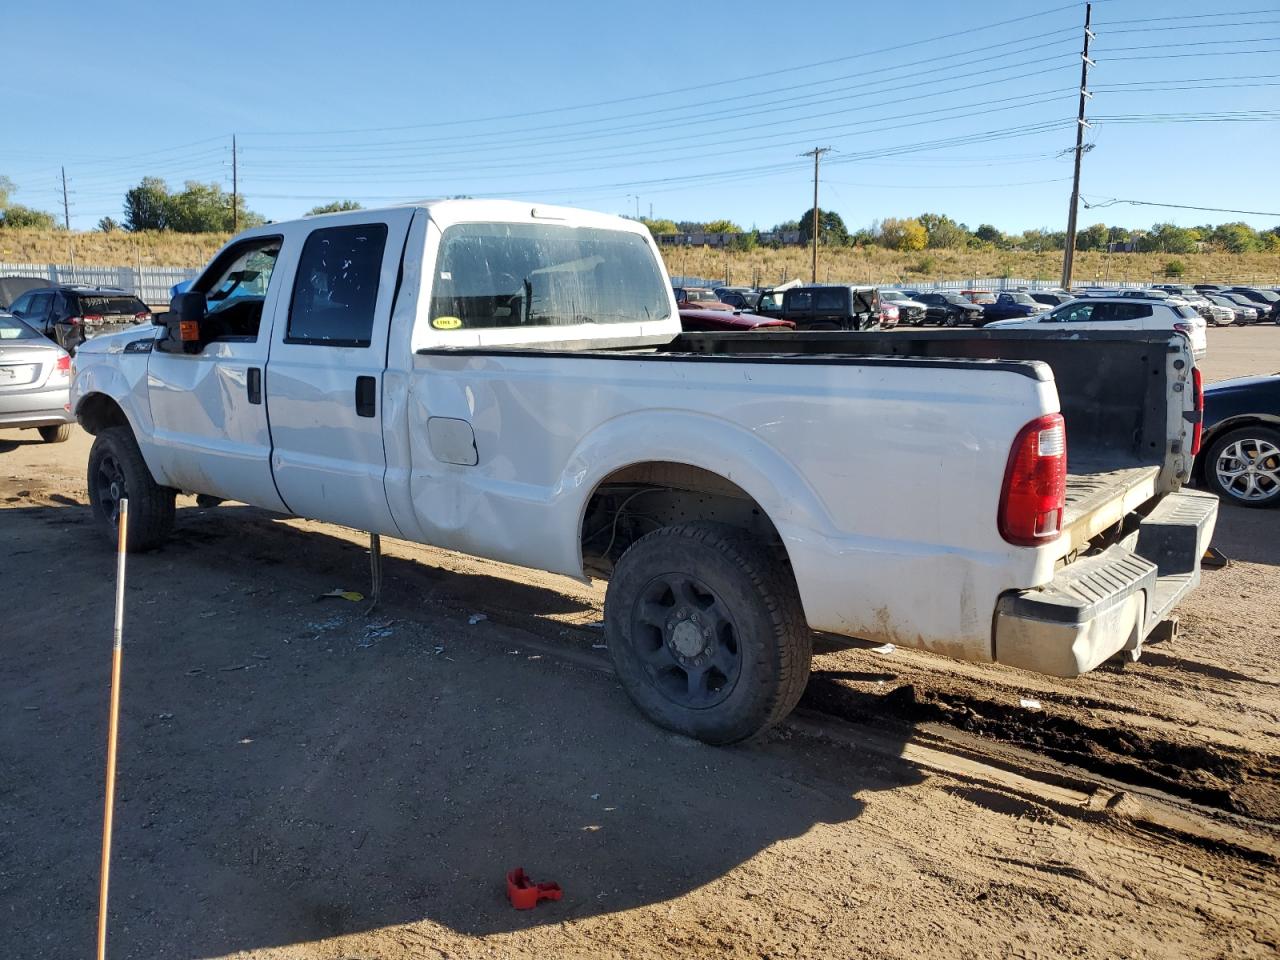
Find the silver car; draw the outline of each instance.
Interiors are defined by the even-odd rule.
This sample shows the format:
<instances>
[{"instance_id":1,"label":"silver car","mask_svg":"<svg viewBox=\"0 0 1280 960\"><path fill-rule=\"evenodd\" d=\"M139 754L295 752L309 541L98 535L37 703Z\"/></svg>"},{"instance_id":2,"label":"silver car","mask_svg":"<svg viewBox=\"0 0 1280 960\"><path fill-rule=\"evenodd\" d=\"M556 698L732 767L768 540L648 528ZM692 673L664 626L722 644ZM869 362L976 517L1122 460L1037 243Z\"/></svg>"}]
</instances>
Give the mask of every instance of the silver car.
<instances>
[{"instance_id":1,"label":"silver car","mask_svg":"<svg viewBox=\"0 0 1280 960\"><path fill-rule=\"evenodd\" d=\"M6 313L0 313L0 428L36 428L45 442L61 442L68 439L74 418L70 408L70 387L73 371L71 356L67 352L18 318Z\"/></svg>"}]
</instances>

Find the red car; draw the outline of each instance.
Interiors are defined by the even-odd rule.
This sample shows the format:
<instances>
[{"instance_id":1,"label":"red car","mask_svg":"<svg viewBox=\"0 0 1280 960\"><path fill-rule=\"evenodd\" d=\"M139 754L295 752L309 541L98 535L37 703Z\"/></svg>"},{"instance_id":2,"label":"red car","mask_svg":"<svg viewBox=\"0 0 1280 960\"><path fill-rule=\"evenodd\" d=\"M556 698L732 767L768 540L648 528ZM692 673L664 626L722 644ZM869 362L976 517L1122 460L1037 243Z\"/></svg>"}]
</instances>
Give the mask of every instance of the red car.
<instances>
[{"instance_id":1,"label":"red car","mask_svg":"<svg viewBox=\"0 0 1280 960\"><path fill-rule=\"evenodd\" d=\"M678 308L682 311L686 309L695 309L733 311L735 307L719 301L714 291L707 288L685 287L673 287Z\"/></svg>"},{"instance_id":2,"label":"red car","mask_svg":"<svg viewBox=\"0 0 1280 960\"><path fill-rule=\"evenodd\" d=\"M794 330L795 324L790 321L748 313L738 313L712 309L682 308L679 312L683 330L687 332L702 331L736 331L767 330L773 332L784 330Z\"/></svg>"},{"instance_id":3,"label":"red car","mask_svg":"<svg viewBox=\"0 0 1280 960\"><path fill-rule=\"evenodd\" d=\"M900 312L898 306L892 302L881 301L879 307L879 320L881 328L886 329L891 329L898 325L900 318Z\"/></svg>"}]
</instances>

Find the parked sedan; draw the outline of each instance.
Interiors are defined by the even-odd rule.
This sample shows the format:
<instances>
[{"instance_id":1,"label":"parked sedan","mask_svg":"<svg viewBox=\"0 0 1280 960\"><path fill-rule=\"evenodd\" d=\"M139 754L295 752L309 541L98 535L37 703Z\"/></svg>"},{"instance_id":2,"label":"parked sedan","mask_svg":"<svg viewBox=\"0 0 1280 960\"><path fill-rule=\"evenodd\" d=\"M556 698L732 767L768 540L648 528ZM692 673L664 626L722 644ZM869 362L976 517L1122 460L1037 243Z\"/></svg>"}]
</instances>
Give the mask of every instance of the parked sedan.
<instances>
[{"instance_id":1,"label":"parked sedan","mask_svg":"<svg viewBox=\"0 0 1280 960\"><path fill-rule=\"evenodd\" d=\"M45 442L61 442L68 439L74 417L71 412L69 393L73 369L70 355L20 319L6 313L0 315L0 426L8 428L35 428Z\"/></svg>"},{"instance_id":2,"label":"parked sedan","mask_svg":"<svg viewBox=\"0 0 1280 960\"><path fill-rule=\"evenodd\" d=\"M1266 309L1264 305L1251 300L1238 293L1224 291L1219 296L1244 311L1247 318L1242 322L1249 323L1258 323L1266 316Z\"/></svg>"},{"instance_id":3,"label":"parked sedan","mask_svg":"<svg viewBox=\"0 0 1280 960\"><path fill-rule=\"evenodd\" d=\"M882 300L879 305L879 324L882 329L892 329L898 325L900 318L900 310L896 303L888 302Z\"/></svg>"},{"instance_id":4,"label":"parked sedan","mask_svg":"<svg viewBox=\"0 0 1280 960\"><path fill-rule=\"evenodd\" d=\"M1239 324L1246 324L1256 322L1258 314L1256 309L1251 306L1246 306L1232 301L1221 295L1210 293L1207 297L1213 305L1232 312L1233 316L1233 322Z\"/></svg>"},{"instance_id":5,"label":"parked sedan","mask_svg":"<svg viewBox=\"0 0 1280 960\"><path fill-rule=\"evenodd\" d=\"M926 306L926 321L943 324L949 327L955 327L964 324L982 325L983 308L973 303L961 295L953 293L921 293L915 298Z\"/></svg>"},{"instance_id":6,"label":"parked sedan","mask_svg":"<svg viewBox=\"0 0 1280 960\"><path fill-rule=\"evenodd\" d=\"M1228 288L1227 292L1242 296L1264 311L1260 319L1264 320L1269 319L1280 324L1280 294L1268 289L1237 286Z\"/></svg>"},{"instance_id":7,"label":"parked sedan","mask_svg":"<svg viewBox=\"0 0 1280 960\"><path fill-rule=\"evenodd\" d=\"M756 314L692 308L681 308L679 313L683 330L687 332L704 331L739 331L768 330L772 332L795 329L794 323L786 320L762 316Z\"/></svg>"},{"instance_id":8,"label":"parked sedan","mask_svg":"<svg viewBox=\"0 0 1280 960\"><path fill-rule=\"evenodd\" d=\"M1051 307L1035 300L1027 293L1019 292L1001 292L994 301L983 306L983 315L974 324L981 326L994 321L1032 318L1050 311Z\"/></svg>"},{"instance_id":9,"label":"parked sedan","mask_svg":"<svg viewBox=\"0 0 1280 960\"><path fill-rule=\"evenodd\" d=\"M1204 389L1204 421L1202 445L1195 467L1195 477L1225 500L1249 507L1280 507L1280 374L1270 376L1242 378L1214 384Z\"/></svg>"}]
</instances>

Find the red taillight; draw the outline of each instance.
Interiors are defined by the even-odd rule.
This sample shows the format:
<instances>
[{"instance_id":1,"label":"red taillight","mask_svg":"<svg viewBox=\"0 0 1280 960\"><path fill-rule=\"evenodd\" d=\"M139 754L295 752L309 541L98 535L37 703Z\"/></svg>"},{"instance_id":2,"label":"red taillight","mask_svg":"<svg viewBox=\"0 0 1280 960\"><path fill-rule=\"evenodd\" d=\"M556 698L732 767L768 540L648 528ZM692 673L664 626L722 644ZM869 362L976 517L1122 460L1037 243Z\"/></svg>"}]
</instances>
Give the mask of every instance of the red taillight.
<instances>
[{"instance_id":1,"label":"red taillight","mask_svg":"<svg viewBox=\"0 0 1280 960\"><path fill-rule=\"evenodd\" d=\"M144 321L152 319L152 314L148 311L141 311L136 313L135 314L135 319Z\"/></svg>"},{"instance_id":2,"label":"red taillight","mask_svg":"<svg viewBox=\"0 0 1280 960\"><path fill-rule=\"evenodd\" d=\"M1193 366L1192 373L1195 417L1191 449L1191 453L1193 457L1199 454L1201 448L1204 422L1204 396L1202 372L1198 366Z\"/></svg>"},{"instance_id":3,"label":"red taillight","mask_svg":"<svg viewBox=\"0 0 1280 960\"><path fill-rule=\"evenodd\" d=\"M1008 542L1016 545L1033 546L1053 541L1060 535L1065 504L1066 464L1065 425L1061 414L1054 413L1033 420L1021 429L1011 448L999 505L998 526L1001 536Z\"/></svg>"},{"instance_id":4,"label":"red taillight","mask_svg":"<svg viewBox=\"0 0 1280 960\"><path fill-rule=\"evenodd\" d=\"M1175 330L1181 332L1190 336L1193 330L1193 325L1188 323L1175 322L1173 326Z\"/></svg>"},{"instance_id":5,"label":"red taillight","mask_svg":"<svg viewBox=\"0 0 1280 960\"><path fill-rule=\"evenodd\" d=\"M69 374L72 368L71 365L72 361L70 355L64 355L57 360L56 369L60 372L65 372Z\"/></svg>"},{"instance_id":6,"label":"red taillight","mask_svg":"<svg viewBox=\"0 0 1280 960\"><path fill-rule=\"evenodd\" d=\"M85 315L80 319L85 323L102 323L105 318L101 315Z\"/></svg>"},{"instance_id":7,"label":"red taillight","mask_svg":"<svg viewBox=\"0 0 1280 960\"><path fill-rule=\"evenodd\" d=\"M68 355L62 355L56 362L54 370L51 372L49 378L50 382L57 382L68 381L72 378L74 369L72 362L72 358Z\"/></svg>"}]
</instances>

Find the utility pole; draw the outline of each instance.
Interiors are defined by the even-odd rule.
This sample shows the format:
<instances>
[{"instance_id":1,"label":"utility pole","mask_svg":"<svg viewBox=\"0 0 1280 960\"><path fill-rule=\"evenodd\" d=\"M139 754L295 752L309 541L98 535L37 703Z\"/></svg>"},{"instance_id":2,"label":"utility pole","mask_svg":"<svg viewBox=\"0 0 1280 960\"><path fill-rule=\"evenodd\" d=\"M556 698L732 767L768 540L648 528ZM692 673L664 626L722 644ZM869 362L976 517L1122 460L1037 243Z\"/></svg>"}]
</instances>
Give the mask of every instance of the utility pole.
<instances>
[{"instance_id":1,"label":"utility pole","mask_svg":"<svg viewBox=\"0 0 1280 960\"><path fill-rule=\"evenodd\" d=\"M1085 119L1087 99L1093 97L1087 87L1089 67L1095 63L1089 59L1090 41L1096 37L1091 28L1091 3L1086 3L1082 57L1081 74L1074 163L1073 186L1070 200L1062 274L1062 287L1066 290L1071 289L1077 225L1082 157L1085 151L1084 138L1085 129L1089 126Z\"/></svg>"},{"instance_id":2,"label":"utility pole","mask_svg":"<svg viewBox=\"0 0 1280 960\"><path fill-rule=\"evenodd\" d=\"M233 233L238 233L238 163L236 137L233 133L232 144L233 190L232 195Z\"/></svg>"},{"instance_id":3,"label":"utility pole","mask_svg":"<svg viewBox=\"0 0 1280 960\"><path fill-rule=\"evenodd\" d=\"M820 228L819 205L819 165L821 156L831 151L832 147L817 147L801 155L804 156L812 156L814 160L814 179L813 204L811 228L812 236L812 282L816 284L817 276L818 239Z\"/></svg>"},{"instance_id":4,"label":"utility pole","mask_svg":"<svg viewBox=\"0 0 1280 960\"><path fill-rule=\"evenodd\" d=\"M65 165L61 169L61 178L62 192L64 211L64 225L67 230L70 231L69 216L69 207L67 181L65 171Z\"/></svg>"}]
</instances>

